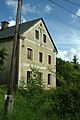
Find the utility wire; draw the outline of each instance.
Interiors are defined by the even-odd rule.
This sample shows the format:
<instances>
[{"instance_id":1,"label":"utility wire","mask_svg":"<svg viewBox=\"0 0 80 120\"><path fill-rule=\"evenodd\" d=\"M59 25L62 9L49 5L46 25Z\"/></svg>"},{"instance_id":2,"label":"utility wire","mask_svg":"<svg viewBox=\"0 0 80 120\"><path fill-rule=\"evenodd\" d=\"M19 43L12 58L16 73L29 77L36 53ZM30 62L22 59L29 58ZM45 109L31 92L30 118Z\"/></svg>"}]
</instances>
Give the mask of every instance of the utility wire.
<instances>
[{"instance_id":1,"label":"utility wire","mask_svg":"<svg viewBox=\"0 0 80 120\"><path fill-rule=\"evenodd\" d=\"M70 44L64 43L56 43L59 45L80 45L80 44L72 44L68 43Z\"/></svg>"},{"instance_id":2,"label":"utility wire","mask_svg":"<svg viewBox=\"0 0 80 120\"><path fill-rule=\"evenodd\" d=\"M68 12L78 17L79 19L80 17L80 16L79 16L73 12L65 8L59 4L53 1L54 0L49 0L50 2L54 4Z\"/></svg>"},{"instance_id":3,"label":"utility wire","mask_svg":"<svg viewBox=\"0 0 80 120\"><path fill-rule=\"evenodd\" d=\"M77 6L80 7L80 5L73 2L69 0L65 0L65 1Z\"/></svg>"}]
</instances>

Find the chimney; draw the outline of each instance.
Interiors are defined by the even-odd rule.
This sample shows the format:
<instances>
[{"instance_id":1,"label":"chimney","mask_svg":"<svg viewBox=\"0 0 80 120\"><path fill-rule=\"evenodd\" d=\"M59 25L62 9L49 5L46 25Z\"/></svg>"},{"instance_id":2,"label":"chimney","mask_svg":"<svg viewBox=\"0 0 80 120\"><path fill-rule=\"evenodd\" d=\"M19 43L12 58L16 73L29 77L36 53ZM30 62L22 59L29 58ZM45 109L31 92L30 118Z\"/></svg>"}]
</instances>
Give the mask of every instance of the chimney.
<instances>
[{"instance_id":1,"label":"chimney","mask_svg":"<svg viewBox=\"0 0 80 120\"><path fill-rule=\"evenodd\" d=\"M0 22L3 23L1 25L1 29L7 28L9 24L9 22L5 21Z\"/></svg>"}]
</instances>

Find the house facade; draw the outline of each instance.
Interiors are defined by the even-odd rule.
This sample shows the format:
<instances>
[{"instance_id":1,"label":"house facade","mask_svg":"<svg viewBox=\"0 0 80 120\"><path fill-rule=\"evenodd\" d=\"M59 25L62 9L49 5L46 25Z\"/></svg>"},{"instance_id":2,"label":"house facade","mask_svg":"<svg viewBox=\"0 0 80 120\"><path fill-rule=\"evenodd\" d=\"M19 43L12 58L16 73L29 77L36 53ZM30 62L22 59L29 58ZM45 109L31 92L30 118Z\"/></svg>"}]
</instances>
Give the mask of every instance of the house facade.
<instances>
[{"instance_id":1,"label":"house facade","mask_svg":"<svg viewBox=\"0 0 80 120\"><path fill-rule=\"evenodd\" d=\"M28 80L30 76L31 72L31 70L30 66L33 66L39 68L41 76L44 81L44 82L46 89L53 87L55 88L56 86L56 56L57 50L55 45L47 28L45 24L43 19L41 18L34 20L24 23L20 25L20 35L19 46L19 50L18 71L18 78L17 83L19 86L20 82L20 81L24 81L25 84L28 84ZM7 49L8 54L7 59L5 63L5 70L3 75L1 72L0 76L0 79L4 81L6 80L7 82L8 78L10 69L11 58L13 45L13 39L15 31L15 26L11 27L8 27L0 30L0 49L4 47L5 48ZM54 72L51 72L52 70ZM51 71L50 70L51 68Z\"/></svg>"}]
</instances>

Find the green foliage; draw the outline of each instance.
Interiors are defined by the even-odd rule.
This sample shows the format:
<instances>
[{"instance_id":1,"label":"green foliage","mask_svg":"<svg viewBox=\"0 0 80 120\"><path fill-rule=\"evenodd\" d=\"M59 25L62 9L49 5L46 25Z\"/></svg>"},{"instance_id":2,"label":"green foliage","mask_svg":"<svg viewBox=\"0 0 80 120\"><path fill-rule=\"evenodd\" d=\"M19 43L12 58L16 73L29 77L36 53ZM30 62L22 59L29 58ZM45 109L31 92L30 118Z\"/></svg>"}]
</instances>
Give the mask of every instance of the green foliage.
<instances>
[{"instance_id":1,"label":"green foliage","mask_svg":"<svg viewBox=\"0 0 80 120\"><path fill-rule=\"evenodd\" d=\"M80 69L76 70L74 67L72 62L65 61L60 58L57 58L57 85L59 86L63 85L63 87L65 83L68 85L74 84L79 82L80 80L79 81L80 77ZM80 65L77 66L80 67Z\"/></svg>"},{"instance_id":2,"label":"green foliage","mask_svg":"<svg viewBox=\"0 0 80 120\"><path fill-rule=\"evenodd\" d=\"M25 91L27 94L27 96L31 97L38 94L43 92L43 86L44 88L43 83L43 79L41 78L39 69L35 68L36 67L31 67L31 71L32 71L31 75L28 81L28 85L27 83L26 86L24 82L21 82L21 84L18 89L20 89L22 93L22 95L25 95ZM26 89L23 89L23 85L24 87Z\"/></svg>"},{"instance_id":3,"label":"green foliage","mask_svg":"<svg viewBox=\"0 0 80 120\"><path fill-rule=\"evenodd\" d=\"M78 69L75 69L74 64L71 62L65 61L60 58L57 58L57 88L55 94L56 92L55 97L54 101L55 99L56 101L56 108L58 111L61 119L66 120L66 119L73 120L79 120L80 118L80 113L79 115L80 110L80 106L79 108L80 104L79 102L80 96L80 68L79 70L80 66L78 63L77 66L78 64ZM77 61L76 62L77 64Z\"/></svg>"},{"instance_id":4,"label":"green foliage","mask_svg":"<svg viewBox=\"0 0 80 120\"><path fill-rule=\"evenodd\" d=\"M5 90L3 86L0 86L0 120L3 120L4 114L4 102Z\"/></svg>"},{"instance_id":5,"label":"green foliage","mask_svg":"<svg viewBox=\"0 0 80 120\"><path fill-rule=\"evenodd\" d=\"M79 69L79 65L78 60L76 56L77 55L74 55L73 59L73 63L72 61L74 68L74 69L78 70Z\"/></svg>"},{"instance_id":6,"label":"green foliage","mask_svg":"<svg viewBox=\"0 0 80 120\"><path fill-rule=\"evenodd\" d=\"M4 48L3 47L0 51L0 70L1 72L4 68L4 61L6 60L7 52L6 54L6 49Z\"/></svg>"},{"instance_id":7,"label":"green foliage","mask_svg":"<svg viewBox=\"0 0 80 120\"><path fill-rule=\"evenodd\" d=\"M32 74L29 80L28 86L27 84L25 87L25 89L23 89L24 83L21 84L23 85L19 87L14 95L14 108L13 113L9 116L8 120L79 120L80 118L80 71L75 70L72 63L63 61L64 60L58 59L57 62L57 75L58 85L56 89L44 90L43 87L43 80L41 79L39 69L34 68L30 68L32 69ZM1 100L0 101L0 106L2 106L0 110L0 113L2 113L4 103L2 102L3 98L3 92L1 88L0 96ZM0 114L1 119L2 119L2 115Z\"/></svg>"},{"instance_id":8,"label":"green foliage","mask_svg":"<svg viewBox=\"0 0 80 120\"><path fill-rule=\"evenodd\" d=\"M25 119L30 120L79 120L80 118L80 93L79 88L80 86L76 87L76 85L74 85L70 87L69 86L65 86L60 88L60 87L56 89L52 89L45 91L44 89L42 93L41 92L30 97L27 94L27 90L25 90L25 94L22 94L22 90L18 90L14 96L14 108L13 113L9 116L8 120L27 120ZM0 98L1 96L0 105L0 116L1 120L2 120L3 116L2 114L4 109L3 110L4 102L3 103L4 99L3 91L1 88L0 92L1 90Z\"/></svg>"},{"instance_id":9,"label":"green foliage","mask_svg":"<svg viewBox=\"0 0 80 120\"><path fill-rule=\"evenodd\" d=\"M39 69L35 68L36 67L31 67L31 70L32 72L31 76L27 85L27 89L32 93L31 91L33 91L38 92L38 91L43 89L43 80L40 75ZM34 94L35 94L35 93L34 92Z\"/></svg>"}]
</instances>

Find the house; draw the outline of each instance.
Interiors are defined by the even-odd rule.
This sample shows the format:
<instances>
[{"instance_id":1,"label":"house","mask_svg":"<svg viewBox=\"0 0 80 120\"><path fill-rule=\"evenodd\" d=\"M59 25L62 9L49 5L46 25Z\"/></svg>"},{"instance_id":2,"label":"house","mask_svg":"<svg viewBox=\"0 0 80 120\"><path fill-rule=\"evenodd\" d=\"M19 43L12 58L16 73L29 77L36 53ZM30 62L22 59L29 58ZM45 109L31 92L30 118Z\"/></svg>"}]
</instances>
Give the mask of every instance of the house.
<instances>
[{"instance_id":1,"label":"house","mask_svg":"<svg viewBox=\"0 0 80 120\"><path fill-rule=\"evenodd\" d=\"M52 69L55 73L56 71L56 57L57 49L48 30L44 21L42 18L37 19L33 20L20 24L20 34L19 45L19 49L18 56L19 54L18 67L18 72L16 73L17 75L17 80L16 84L18 84L19 85L21 80L24 81L25 84L27 84L29 76L30 76L31 71L30 66L37 66L35 67L40 68L40 72L45 84L46 88L56 87L56 75L51 72L50 72L48 68ZM0 83L4 83L7 82L9 75L11 59L13 44L14 37L15 33L15 26L9 27L8 26L9 23L5 21L2 22L2 27L0 31L0 49L2 48L6 48L8 54L7 59L5 63L5 70L2 72L0 72Z\"/></svg>"}]
</instances>

